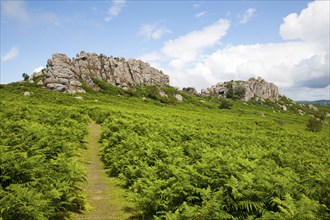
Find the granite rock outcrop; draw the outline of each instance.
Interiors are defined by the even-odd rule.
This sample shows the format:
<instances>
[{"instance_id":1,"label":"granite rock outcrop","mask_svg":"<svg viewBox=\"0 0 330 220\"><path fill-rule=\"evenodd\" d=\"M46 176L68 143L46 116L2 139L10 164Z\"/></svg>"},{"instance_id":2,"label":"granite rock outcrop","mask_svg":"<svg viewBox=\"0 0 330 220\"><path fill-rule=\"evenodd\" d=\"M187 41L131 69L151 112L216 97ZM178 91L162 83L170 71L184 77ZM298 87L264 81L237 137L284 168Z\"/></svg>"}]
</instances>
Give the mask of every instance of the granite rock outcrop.
<instances>
[{"instance_id":1,"label":"granite rock outcrop","mask_svg":"<svg viewBox=\"0 0 330 220\"><path fill-rule=\"evenodd\" d=\"M108 57L102 54L88 53L83 51L76 55L76 57L71 59L64 54L58 53L53 54L51 59L47 60L47 67L40 72L32 74L30 81L44 86L49 89L61 92L76 93L82 93L86 91L83 88L83 83L97 91L101 89L94 83L93 78L101 80L124 89L130 88L134 88L139 85L144 86L149 86L153 85L160 86L165 86L169 85L169 77L159 70L140 60L133 59L125 60L124 58L114 57Z\"/></svg>"},{"instance_id":2,"label":"granite rock outcrop","mask_svg":"<svg viewBox=\"0 0 330 220\"><path fill-rule=\"evenodd\" d=\"M260 100L264 100L268 99L272 101L278 101L281 95L280 94L277 86L272 83L266 81L260 77L256 78L258 79L252 78L247 81L231 81L227 82L219 83L211 87L206 89L202 89L201 93L206 96L215 95L226 97L228 97L228 94L233 91L241 91L240 98L246 101L248 101L253 98Z\"/></svg>"}]
</instances>

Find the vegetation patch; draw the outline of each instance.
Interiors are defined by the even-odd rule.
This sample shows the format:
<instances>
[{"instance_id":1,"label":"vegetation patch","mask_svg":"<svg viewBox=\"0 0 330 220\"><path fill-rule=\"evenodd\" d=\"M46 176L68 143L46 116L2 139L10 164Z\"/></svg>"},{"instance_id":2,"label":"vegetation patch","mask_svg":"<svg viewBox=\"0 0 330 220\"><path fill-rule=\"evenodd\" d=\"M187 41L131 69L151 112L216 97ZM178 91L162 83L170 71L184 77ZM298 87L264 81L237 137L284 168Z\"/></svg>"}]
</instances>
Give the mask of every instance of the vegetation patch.
<instances>
[{"instance_id":1,"label":"vegetation patch","mask_svg":"<svg viewBox=\"0 0 330 220\"><path fill-rule=\"evenodd\" d=\"M216 97L193 96L170 87L158 88L143 87L127 92L123 89L95 80L104 92L80 94L84 100L77 100L74 94L66 94L49 91L29 82L15 83L1 86L0 100L0 215L2 219L44 219L65 218L69 212L79 212L85 209L86 200L82 191L79 187L85 180L86 175L81 164L81 158L77 152L84 147L84 138L88 121L92 118L103 126L100 140L102 160L105 166L105 172L125 187L127 199L137 203L143 219L329 219L330 200L329 125L330 120L326 113L330 111L329 107L316 106L318 111L283 98L279 103L231 100L232 108L226 112L219 109L220 99ZM312 132L306 127L311 117L316 119L311 123L322 122L322 129ZM175 94L181 94L183 101L172 100ZM160 90L166 93L168 97L159 97ZM288 106L286 112L280 107L284 105ZM169 98L168 104L161 98ZM28 91L33 95L23 96ZM304 111L303 115L299 115L299 110Z\"/></svg>"}]
</instances>

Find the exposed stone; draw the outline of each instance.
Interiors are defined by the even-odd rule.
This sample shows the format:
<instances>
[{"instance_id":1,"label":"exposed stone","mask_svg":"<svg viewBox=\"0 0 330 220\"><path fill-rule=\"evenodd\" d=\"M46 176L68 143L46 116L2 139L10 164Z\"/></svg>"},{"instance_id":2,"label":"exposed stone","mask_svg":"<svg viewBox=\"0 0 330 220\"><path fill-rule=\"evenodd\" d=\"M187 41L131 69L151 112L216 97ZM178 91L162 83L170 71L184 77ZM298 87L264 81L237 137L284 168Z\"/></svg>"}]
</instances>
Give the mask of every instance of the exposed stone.
<instances>
[{"instance_id":1,"label":"exposed stone","mask_svg":"<svg viewBox=\"0 0 330 220\"><path fill-rule=\"evenodd\" d=\"M33 83L36 81L33 79L38 79L36 78L44 76L43 75L43 71L45 70L40 70L42 71L36 71L32 72L32 73L29 78L29 82Z\"/></svg>"},{"instance_id":2,"label":"exposed stone","mask_svg":"<svg viewBox=\"0 0 330 220\"><path fill-rule=\"evenodd\" d=\"M179 101L183 101L183 99L182 95L178 94L176 94L174 95L177 100Z\"/></svg>"},{"instance_id":3,"label":"exposed stone","mask_svg":"<svg viewBox=\"0 0 330 220\"><path fill-rule=\"evenodd\" d=\"M139 85L146 86L165 86L169 85L169 77L163 73L163 72L152 67L149 64L139 60L131 59L127 61L123 58L113 57L109 57L102 55L98 55L94 53L88 53L83 51L78 54L72 60L64 54L56 53L52 55L52 58L47 61L46 69L40 72L32 74L31 81L40 76L44 77L45 80L41 81L46 88L62 92L75 93L85 92L81 82L84 82L96 91L101 89L94 83L92 78L94 78L105 81L111 84L122 87L123 89L134 88Z\"/></svg>"},{"instance_id":4,"label":"exposed stone","mask_svg":"<svg viewBox=\"0 0 330 220\"><path fill-rule=\"evenodd\" d=\"M164 91L160 91L159 94L161 97L168 97L168 96Z\"/></svg>"},{"instance_id":5,"label":"exposed stone","mask_svg":"<svg viewBox=\"0 0 330 220\"><path fill-rule=\"evenodd\" d=\"M307 105L308 108L315 111L319 111L319 109L313 105L311 104Z\"/></svg>"},{"instance_id":6,"label":"exposed stone","mask_svg":"<svg viewBox=\"0 0 330 220\"><path fill-rule=\"evenodd\" d=\"M78 81L73 80L68 83L72 86L76 86L79 87L83 85Z\"/></svg>"},{"instance_id":7,"label":"exposed stone","mask_svg":"<svg viewBox=\"0 0 330 220\"><path fill-rule=\"evenodd\" d=\"M189 93L190 94L196 95L197 94L197 90L195 88L191 87L189 87L181 89L185 92Z\"/></svg>"},{"instance_id":8,"label":"exposed stone","mask_svg":"<svg viewBox=\"0 0 330 220\"><path fill-rule=\"evenodd\" d=\"M123 87L121 88L127 88L128 87L127 83L123 83L121 86Z\"/></svg>"},{"instance_id":9,"label":"exposed stone","mask_svg":"<svg viewBox=\"0 0 330 220\"><path fill-rule=\"evenodd\" d=\"M287 107L284 105L282 106L281 107L283 111L287 111Z\"/></svg>"},{"instance_id":10,"label":"exposed stone","mask_svg":"<svg viewBox=\"0 0 330 220\"><path fill-rule=\"evenodd\" d=\"M258 116L265 117L266 117L264 113L262 112L257 113L260 115Z\"/></svg>"},{"instance_id":11,"label":"exposed stone","mask_svg":"<svg viewBox=\"0 0 330 220\"><path fill-rule=\"evenodd\" d=\"M25 93L24 91L24 96L30 96L32 94L30 92L26 91Z\"/></svg>"},{"instance_id":12,"label":"exposed stone","mask_svg":"<svg viewBox=\"0 0 330 220\"><path fill-rule=\"evenodd\" d=\"M216 95L226 97L229 90L229 89L233 89L235 92L235 89L239 89L241 88L245 90L245 92L242 99L246 101L251 100L249 99L255 98L261 101L266 101L264 100L268 99L272 101L278 101L280 97L280 94L278 90L278 87L272 83L269 83L260 77L256 79L253 78L248 81L233 81L221 83L217 83L217 84L211 87L206 89L202 89L201 93L207 96L212 95Z\"/></svg>"},{"instance_id":13,"label":"exposed stone","mask_svg":"<svg viewBox=\"0 0 330 220\"><path fill-rule=\"evenodd\" d=\"M211 94L211 90L209 88L207 89L202 89L201 92L203 95L209 96Z\"/></svg>"},{"instance_id":14,"label":"exposed stone","mask_svg":"<svg viewBox=\"0 0 330 220\"><path fill-rule=\"evenodd\" d=\"M300 109L299 108L298 112L300 115L304 115L305 113Z\"/></svg>"},{"instance_id":15,"label":"exposed stone","mask_svg":"<svg viewBox=\"0 0 330 220\"><path fill-rule=\"evenodd\" d=\"M83 97L80 96L76 96L75 99L82 100L83 100Z\"/></svg>"}]
</instances>

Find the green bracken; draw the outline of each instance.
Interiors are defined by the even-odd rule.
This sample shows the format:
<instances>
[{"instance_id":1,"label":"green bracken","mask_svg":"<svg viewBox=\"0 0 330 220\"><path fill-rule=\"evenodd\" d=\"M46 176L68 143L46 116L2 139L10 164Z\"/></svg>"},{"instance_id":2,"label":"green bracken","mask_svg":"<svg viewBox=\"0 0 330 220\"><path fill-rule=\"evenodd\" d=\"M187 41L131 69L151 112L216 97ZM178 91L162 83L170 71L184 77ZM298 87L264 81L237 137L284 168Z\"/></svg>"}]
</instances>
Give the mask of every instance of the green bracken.
<instances>
[{"instance_id":1,"label":"green bracken","mask_svg":"<svg viewBox=\"0 0 330 220\"><path fill-rule=\"evenodd\" d=\"M120 179L125 185L128 195L127 199L133 201L137 204L143 219L330 219L330 213L330 153L329 118L324 117L325 111L330 111L329 107L320 108L320 112L314 112L306 107L296 104L285 98L280 99L280 105L288 105L288 111L284 112L278 104L270 102L259 103L255 101L248 102L232 101L233 107L229 110L218 109L220 100L216 97L193 96L170 87L160 88L144 87L128 91L95 81L102 89L101 93L91 92L79 95L84 99L76 99L74 94L66 94L49 91L28 82L16 83L0 86L0 151L1 155L0 172L0 215L2 219L38 219L67 218L69 212L78 212L84 209L86 200L79 186L86 176L78 154L79 149L84 148L84 139L88 122L92 119L103 126L100 143L102 147L102 158L108 175ZM323 128L317 132L312 132L305 128L311 114L323 120ZM172 98L176 94L180 94L184 97L182 102ZM159 97L160 90L167 94L169 98ZM30 91L30 96L23 96L24 91ZM304 115L298 114L298 110L304 111Z\"/></svg>"}]
</instances>

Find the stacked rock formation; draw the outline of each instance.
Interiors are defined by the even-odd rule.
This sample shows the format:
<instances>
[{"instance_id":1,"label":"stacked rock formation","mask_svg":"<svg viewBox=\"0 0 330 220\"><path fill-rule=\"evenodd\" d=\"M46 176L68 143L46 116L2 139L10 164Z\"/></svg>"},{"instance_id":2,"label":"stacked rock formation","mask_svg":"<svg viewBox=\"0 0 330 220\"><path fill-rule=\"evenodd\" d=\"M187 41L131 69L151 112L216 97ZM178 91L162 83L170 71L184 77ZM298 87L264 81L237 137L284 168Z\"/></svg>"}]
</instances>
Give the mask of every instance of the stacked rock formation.
<instances>
[{"instance_id":1,"label":"stacked rock formation","mask_svg":"<svg viewBox=\"0 0 330 220\"><path fill-rule=\"evenodd\" d=\"M247 101L253 98L266 100L267 99L271 100L272 101L278 101L280 97L280 94L278 90L278 87L272 83L269 83L260 77L256 79L252 78L248 81L233 81L221 83L217 83L217 84L211 87L206 89L202 89L201 93L208 96L211 95L217 95L225 97L227 97L227 93L230 88L234 90L239 87L244 88L245 92L245 94L243 94L243 98L246 102Z\"/></svg>"},{"instance_id":2,"label":"stacked rock formation","mask_svg":"<svg viewBox=\"0 0 330 220\"><path fill-rule=\"evenodd\" d=\"M98 55L94 53L87 53L83 51L74 58L70 59L64 54L57 53L52 55L52 58L48 60L46 68L41 72L33 74L30 80L43 85L49 89L61 92L75 93L78 92L86 92L82 87L82 82L96 90L96 92L100 88L93 82L93 78L99 79L111 84L124 88L134 88L139 85L150 86L150 85L163 86L169 85L169 77L163 73L163 72L152 67L149 64L139 60L132 59L126 60L123 58L113 57L109 57L102 55Z\"/></svg>"},{"instance_id":3,"label":"stacked rock formation","mask_svg":"<svg viewBox=\"0 0 330 220\"><path fill-rule=\"evenodd\" d=\"M196 89L193 87L188 87L184 88L181 90L190 94L194 95L198 94Z\"/></svg>"}]
</instances>

